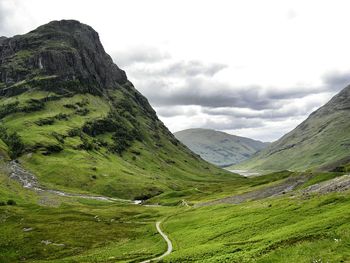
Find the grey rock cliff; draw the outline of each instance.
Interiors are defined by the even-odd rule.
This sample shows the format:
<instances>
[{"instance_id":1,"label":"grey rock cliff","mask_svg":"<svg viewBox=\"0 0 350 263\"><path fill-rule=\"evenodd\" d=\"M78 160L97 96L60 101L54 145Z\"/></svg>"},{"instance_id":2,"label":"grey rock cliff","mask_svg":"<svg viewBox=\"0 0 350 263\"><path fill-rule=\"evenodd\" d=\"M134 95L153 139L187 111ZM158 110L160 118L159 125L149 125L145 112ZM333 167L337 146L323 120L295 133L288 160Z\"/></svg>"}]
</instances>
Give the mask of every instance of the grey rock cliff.
<instances>
[{"instance_id":1,"label":"grey rock cliff","mask_svg":"<svg viewBox=\"0 0 350 263\"><path fill-rule=\"evenodd\" d=\"M61 21L54 21L40 27L24 35L20 35L9 38L0 38L0 81L9 86L20 81L30 79L34 76L40 75L45 76L55 76L59 79L65 80L77 80L86 85L93 85L101 89L112 88L127 81L126 73L114 64L111 58L105 51L99 39L98 33L89 26L74 20L63 20Z\"/></svg>"}]
</instances>

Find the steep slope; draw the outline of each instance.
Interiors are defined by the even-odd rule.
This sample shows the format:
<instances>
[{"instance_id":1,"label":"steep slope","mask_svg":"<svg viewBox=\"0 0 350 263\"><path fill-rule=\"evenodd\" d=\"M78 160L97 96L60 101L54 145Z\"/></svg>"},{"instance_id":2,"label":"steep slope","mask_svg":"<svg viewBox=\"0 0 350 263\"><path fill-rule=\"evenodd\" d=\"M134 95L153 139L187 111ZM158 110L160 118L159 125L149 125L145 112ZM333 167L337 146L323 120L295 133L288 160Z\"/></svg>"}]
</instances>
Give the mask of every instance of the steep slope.
<instances>
[{"instance_id":1,"label":"steep slope","mask_svg":"<svg viewBox=\"0 0 350 263\"><path fill-rule=\"evenodd\" d=\"M157 117L155 112L144 97L135 89L123 70L119 69L104 50L97 33L90 27L73 20L54 21L26 34L0 39L0 139L6 144L2 148L12 159L16 159L37 176L42 186L69 191L87 191L105 195L126 198L147 198L168 190L182 189L211 181L219 181L233 178L229 174L210 165L193 154L174 137Z\"/></svg>"},{"instance_id":2,"label":"steep slope","mask_svg":"<svg viewBox=\"0 0 350 263\"><path fill-rule=\"evenodd\" d=\"M248 161L237 166L240 168L250 169L273 170L282 169L303 170L322 166L331 168L333 163L337 163L341 166L341 160L350 161L350 86L347 86L326 104L313 113L303 122L292 131L275 142Z\"/></svg>"},{"instance_id":3,"label":"steep slope","mask_svg":"<svg viewBox=\"0 0 350 263\"><path fill-rule=\"evenodd\" d=\"M175 137L179 140L195 153L201 156L205 160L218 166L227 166L239 163L247 159L256 152L265 148L269 144L247 138L228 134L223 132L207 129L201 129L188 129L174 133Z\"/></svg>"}]
</instances>

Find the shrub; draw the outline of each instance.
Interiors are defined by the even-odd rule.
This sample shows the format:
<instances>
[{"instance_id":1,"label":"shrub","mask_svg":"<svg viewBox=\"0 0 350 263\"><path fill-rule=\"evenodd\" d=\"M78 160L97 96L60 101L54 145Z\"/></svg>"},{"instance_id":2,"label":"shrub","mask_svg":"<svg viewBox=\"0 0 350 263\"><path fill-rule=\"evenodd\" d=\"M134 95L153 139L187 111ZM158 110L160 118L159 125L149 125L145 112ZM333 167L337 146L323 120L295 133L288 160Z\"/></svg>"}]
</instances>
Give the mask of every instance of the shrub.
<instances>
[{"instance_id":1,"label":"shrub","mask_svg":"<svg viewBox=\"0 0 350 263\"><path fill-rule=\"evenodd\" d=\"M7 204L3 201L0 201L0 206L5 206Z\"/></svg>"},{"instance_id":2,"label":"shrub","mask_svg":"<svg viewBox=\"0 0 350 263\"><path fill-rule=\"evenodd\" d=\"M1 119L12 113L14 113L18 111L18 107L19 103L17 100L16 102L7 104L8 105L4 105L0 107L0 119Z\"/></svg>"},{"instance_id":3,"label":"shrub","mask_svg":"<svg viewBox=\"0 0 350 263\"><path fill-rule=\"evenodd\" d=\"M81 116L85 116L90 112L89 109L85 108L81 108L83 109L78 109L76 110L76 114L80 115Z\"/></svg>"},{"instance_id":4,"label":"shrub","mask_svg":"<svg viewBox=\"0 0 350 263\"><path fill-rule=\"evenodd\" d=\"M61 152L64 149L59 145L49 145L45 147L46 151L42 153L45 155L49 155L55 153Z\"/></svg>"},{"instance_id":5,"label":"shrub","mask_svg":"<svg viewBox=\"0 0 350 263\"><path fill-rule=\"evenodd\" d=\"M82 132L80 128L74 128L70 130L69 130L67 135L70 137L81 136L81 132Z\"/></svg>"},{"instance_id":6,"label":"shrub","mask_svg":"<svg viewBox=\"0 0 350 263\"><path fill-rule=\"evenodd\" d=\"M60 143L63 144L64 142L64 136L56 132L52 132L52 136Z\"/></svg>"},{"instance_id":7,"label":"shrub","mask_svg":"<svg viewBox=\"0 0 350 263\"><path fill-rule=\"evenodd\" d=\"M96 144L101 147L108 147L108 142L107 142L104 140L100 138L97 138L96 140Z\"/></svg>"},{"instance_id":8,"label":"shrub","mask_svg":"<svg viewBox=\"0 0 350 263\"><path fill-rule=\"evenodd\" d=\"M55 122L54 118L50 117L46 118L42 118L36 121L35 120L35 124L37 124L39 126L50 125L54 124L54 120Z\"/></svg>"},{"instance_id":9,"label":"shrub","mask_svg":"<svg viewBox=\"0 0 350 263\"><path fill-rule=\"evenodd\" d=\"M118 112L113 111L108 114L107 117L93 121L87 122L82 126L82 131L87 134L94 137L98 135L103 134L108 132L112 132L113 134L112 138L114 142L113 145L108 145L108 149L112 152L122 154L125 150L129 148L134 140L142 141L143 137L139 129L130 127L125 120L118 115ZM139 126L137 123L133 124L137 127Z\"/></svg>"},{"instance_id":10,"label":"shrub","mask_svg":"<svg viewBox=\"0 0 350 263\"><path fill-rule=\"evenodd\" d=\"M10 157L13 158L17 158L23 152L25 147L24 146L23 142L21 140L20 136L15 132L11 134L7 137L6 143L9 147L10 151Z\"/></svg>"},{"instance_id":11,"label":"shrub","mask_svg":"<svg viewBox=\"0 0 350 263\"><path fill-rule=\"evenodd\" d=\"M83 107L89 104L89 103L88 99L84 98L83 100L82 98L82 101L76 103L77 106L82 107Z\"/></svg>"},{"instance_id":12,"label":"shrub","mask_svg":"<svg viewBox=\"0 0 350 263\"><path fill-rule=\"evenodd\" d=\"M76 105L72 104L66 104L63 106L69 109L78 109L78 107Z\"/></svg>"},{"instance_id":13,"label":"shrub","mask_svg":"<svg viewBox=\"0 0 350 263\"><path fill-rule=\"evenodd\" d=\"M337 167L336 167L331 171L336 172L346 172L346 168L343 166L339 166Z\"/></svg>"},{"instance_id":14,"label":"shrub","mask_svg":"<svg viewBox=\"0 0 350 263\"><path fill-rule=\"evenodd\" d=\"M0 137L8 147L9 149L9 154L12 159L15 159L23 153L25 147L20 137L16 132L8 134L7 129L2 126L0 126Z\"/></svg>"},{"instance_id":15,"label":"shrub","mask_svg":"<svg viewBox=\"0 0 350 263\"><path fill-rule=\"evenodd\" d=\"M89 151L96 149L98 149L98 147L94 142L90 140L85 136L81 136L81 139L82 143L83 144L79 145L79 148L84 150Z\"/></svg>"},{"instance_id":16,"label":"shrub","mask_svg":"<svg viewBox=\"0 0 350 263\"><path fill-rule=\"evenodd\" d=\"M16 205L16 202L14 200L10 199L7 201L7 205L12 205L10 206Z\"/></svg>"},{"instance_id":17,"label":"shrub","mask_svg":"<svg viewBox=\"0 0 350 263\"><path fill-rule=\"evenodd\" d=\"M62 113L57 114L59 115L54 116L55 119L60 120L68 120L69 119L69 115Z\"/></svg>"},{"instance_id":18,"label":"shrub","mask_svg":"<svg viewBox=\"0 0 350 263\"><path fill-rule=\"evenodd\" d=\"M45 100L31 99L30 99L26 106L25 106L20 110L23 112L31 112L38 111L44 109L45 104L44 101Z\"/></svg>"}]
</instances>

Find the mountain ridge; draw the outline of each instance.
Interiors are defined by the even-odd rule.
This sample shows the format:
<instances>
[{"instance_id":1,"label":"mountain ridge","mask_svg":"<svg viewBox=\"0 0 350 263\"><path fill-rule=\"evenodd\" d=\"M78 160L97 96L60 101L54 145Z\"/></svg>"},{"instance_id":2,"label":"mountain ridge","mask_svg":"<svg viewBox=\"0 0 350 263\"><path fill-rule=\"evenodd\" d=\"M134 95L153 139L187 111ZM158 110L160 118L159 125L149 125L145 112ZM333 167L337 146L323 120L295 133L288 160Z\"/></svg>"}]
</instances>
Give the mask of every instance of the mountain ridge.
<instances>
[{"instance_id":1,"label":"mountain ridge","mask_svg":"<svg viewBox=\"0 0 350 263\"><path fill-rule=\"evenodd\" d=\"M269 170L288 169L300 170L315 169L322 166L330 169L334 164L343 165L338 162L342 159L346 161L350 155L350 93L350 86L347 86L337 94L330 99L327 103L309 115L307 119L301 123L294 129L275 142L248 161L238 165L236 168Z\"/></svg>"}]
</instances>

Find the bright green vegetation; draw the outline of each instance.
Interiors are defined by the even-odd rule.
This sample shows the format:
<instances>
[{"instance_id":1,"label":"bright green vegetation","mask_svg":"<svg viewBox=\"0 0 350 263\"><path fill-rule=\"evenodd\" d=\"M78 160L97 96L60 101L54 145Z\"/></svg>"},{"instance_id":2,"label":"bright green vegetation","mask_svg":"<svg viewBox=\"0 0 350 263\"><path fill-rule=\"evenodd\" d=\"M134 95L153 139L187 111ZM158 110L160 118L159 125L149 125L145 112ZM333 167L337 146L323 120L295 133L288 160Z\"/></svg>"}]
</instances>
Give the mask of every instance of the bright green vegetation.
<instances>
[{"instance_id":1,"label":"bright green vegetation","mask_svg":"<svg viewBox=\"0 0 350 263\"><path fill-rule=\"evenodd\" d=\"M292 131L273 143L256 156L246 162L236 165L235 169L273 170L289 169L294 170L304 170L324 167L324 169L331 170L335 169L339 166L349 163L350 141L349 135L350 133L350 124L349 120L350 116L350 87L347 87L325 105L310 115L309 118Z\"/></svg>"},{"instance_id":2,"label":"bright green vegetation","mask_svg":"<svg viewBox=\"0 0 350 263\"><path fill-rule=\"evenodd\" d=\"M348 212L350 208L350 198L348 194L328 194L330 195L304 198L299 196L295 197L274 198L237 205L221 205L196 209L190 209L169 218L164 224L165 231L169 233L175 245L175 250L170 256L166 258L165 262L347 262L350 258L350 216Z\"/></svg>"},{"instance_id":3,"label":"bright green vegetation","mask_svg":"<svg viewBox=\"0 0 350 263\"><path fill-rule=\"evenodd\" d=\"M46 193L36 194L19 186L16 182L1 174L0 179L0 201L11 199L16 201L17 205L0 205L0 262L9 263L22 261L31 262L123 262L139 261L162 253L166 248L166 244L157 233L155 226L155 221L163 217L169 212L167 208L156 208L80 199L79 198L71 199L59 197Z\"/></svg>"},{"instance_id":4,"label":"bright green vegetation","mask_svg":"<svg viewBox=\"0 0 350 263\"><path fill-rule=\"evenodd\" d=\"M349 220L350 198L348 193L333 193L325 195L302 195L295 193L253 201L244 202L238 205L223 204L199 208L182 206L180 201L184 199L193 203L205 201L262 189L284 181L301 174L286 171L253 178L235 178L229 183L213 183L213 186L201 187L197 189L167 192L149 200L178 206L168 206L152 207L55 196L48 193L38 193L24 189L16 182L10 179L4 174L0 174L0 201L14 200L17 204L0 206L0 262L16 262L24 259L28 262L137 262L162 254L166 249L166 243L155 230L155 222L164 219L162 229L170 238L174 246L174 250L163 262L282 262L287 259L291 262L311 262L318 260L325 262L347 262L350 258L349 248L350 244ZM303 189L312 184L328 180L341 175L341 173L316 173L307 175L309 180L299 188Z\"/></svg>"},{"instance_id":5,"label":"bright green vegetation","mask_svg":"<svg viewBox=\"0 0 350 263\"><path fill-rule=\"evenodd\" d=\"M3 141L7 142L9 156L13 157L20 156L21 162L37 176L42 184L50 188L81 192L88 191L104 195L126 198L146 199L152 196L157 195L167 190L178 190L185 189L210 182L219 182L230 180L234 175L214 167L202 161L187 150L164 130L158 120L146 118L135 103L127 101L121 92L115 91L108 95L113 98L112 106L105 97L88 94L78 94L70 96L58 96L52 93L35 88L14 97L0 99L3 108L10 108L4 118L2 127ZM7 139L9 135L18 137L15 146Z\"/></svg>"},{"instance_id":6,"label":"bright green vegetation","mask_svg":"<svg viewBox=\"0 0 350 263\"><path fill-rule=\"evenodd\" d=\"M247 159L257 152L268 146L268 143L265 143L247 138L233 135L218 131L207 129L201 129L197 128L195 129L188 129L174 133L175 137L183 143L195 153L201 156L205 160L216 165L221 167L239 163Z\"/></svg>"}]
</instances>

